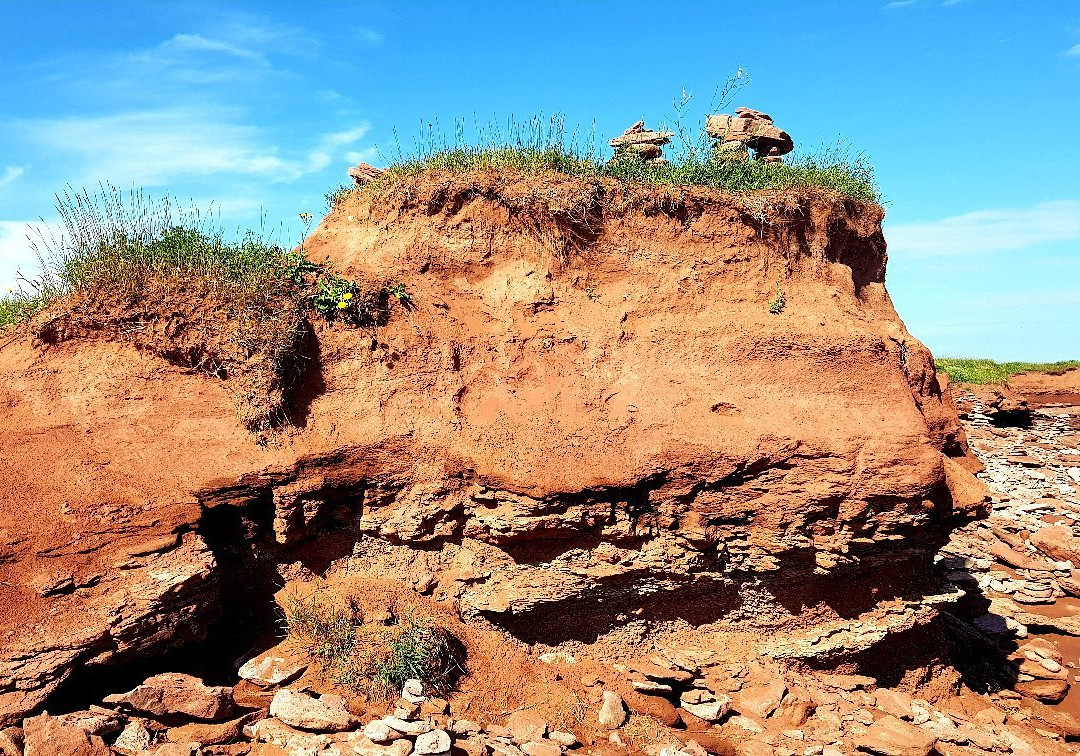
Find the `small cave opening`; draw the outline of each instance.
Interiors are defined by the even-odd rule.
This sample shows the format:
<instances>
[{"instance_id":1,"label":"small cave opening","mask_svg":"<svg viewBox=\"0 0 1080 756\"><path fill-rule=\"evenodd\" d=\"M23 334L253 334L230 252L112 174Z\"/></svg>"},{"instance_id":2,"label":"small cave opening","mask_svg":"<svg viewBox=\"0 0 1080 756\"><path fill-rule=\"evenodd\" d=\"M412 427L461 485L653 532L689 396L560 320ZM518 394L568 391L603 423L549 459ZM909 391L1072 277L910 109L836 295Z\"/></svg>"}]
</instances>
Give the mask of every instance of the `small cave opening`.
<instances>
[{"instance_id":1,"label":"small cave opening","mask_svg":"<svg viewBox=\"0 0 1080 756\"><path fill-rule=\"evenodd\" d=\"M276 644L285 634L283 619L273 596L281 588L272 549L263 548L273 510L266 501L257 500L245 506L222 506L205 509L197 529L215 556L216 568L207 589L199 593L172 623L173 637L152 648L127 654L105 665L79 664L42 706L54 715L79 710L101 703L105 696L129 691L151 676L168 672L190 674L210 685L236 685L239 664Z\"/></svg>"}]
</instances>

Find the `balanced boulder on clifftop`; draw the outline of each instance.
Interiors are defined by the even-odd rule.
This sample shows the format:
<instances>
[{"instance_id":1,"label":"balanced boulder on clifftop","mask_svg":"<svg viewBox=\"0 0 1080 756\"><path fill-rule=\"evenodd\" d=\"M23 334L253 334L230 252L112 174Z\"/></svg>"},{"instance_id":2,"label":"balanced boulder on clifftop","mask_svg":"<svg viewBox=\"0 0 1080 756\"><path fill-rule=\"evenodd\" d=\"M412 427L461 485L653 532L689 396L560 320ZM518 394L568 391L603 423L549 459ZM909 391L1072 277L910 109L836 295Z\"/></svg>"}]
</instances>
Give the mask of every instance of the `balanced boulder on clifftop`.
<instances>
[{"instance_id":1,"label":"balanced boulder on clifftop","mask_svg":"<svg viewBox=\"0 0 1080 756\"><path fill-rule=\"evenodd\" d=\"M673 132L654 131L645 129L643 121L638 121L630 127L621 135L610 140L609 145L615 149L616 156L631 154L650 162L663 162L662 146L670 142L670 137L674 135Z\"/></svg>"},{"instance_id":2,"label":"balanced boulder on clifftop","mask_svg":"<svg viewBox=\"0 0 1080 756\"><path fill-rule=\"evenodd\" d=\"M716 141L715 148L718 154L735 159L748 159L749 150L753 150L755 159L762 159L768 162L780 162L783 155L792 151L794 147L792 139L788 133L775 126L771 117L759 111L743 107L735 109L735 115L721 114L708 116L706 123L706 133Z\"/></svg>"}]
</instances>

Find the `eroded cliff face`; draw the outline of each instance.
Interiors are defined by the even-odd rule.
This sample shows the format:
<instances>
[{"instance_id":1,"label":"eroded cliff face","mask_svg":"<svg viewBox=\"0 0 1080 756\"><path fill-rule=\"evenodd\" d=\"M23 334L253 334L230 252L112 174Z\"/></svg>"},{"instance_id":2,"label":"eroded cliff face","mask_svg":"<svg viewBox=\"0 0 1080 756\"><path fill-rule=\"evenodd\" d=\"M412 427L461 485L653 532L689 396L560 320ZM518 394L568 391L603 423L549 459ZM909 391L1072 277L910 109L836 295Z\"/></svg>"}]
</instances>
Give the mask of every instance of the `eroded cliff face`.
<instances>
[{"instance_id":1,"label":"eroded cliff face","mask_svg":"<svg viewBox=\"0 0 1080 756\"><path fill-rule=\"evenodd\" d=\"M695 190L663 196L629 192L618 186L492 180L417 183L391 194L358 194L332 213L306 244L314 260L326 256L348 277L407 281L419 307L410 317L391 323L367 353L358 352L348 334L333 332L321 340L327 393L312 405L315 417L333 419L332 437L375 443L386 436L407 438L416 472L394 500L363 506L359 560L371 571L407 570L496 621L547 642L594 637L627 611L647 609L655 595L684 595L669 611L708 620L746 615L777 620L835 598L834 579L908 561L915 588L895 579L885 593L899 597L925 588L927 561L956 519L972 515L982 496L952 496L945 471L963 477L964 440L950 403L944 403L928 351L901 324L884 288L885 252L879 207L816 199L767 208ZM846 609L870 610L883 596L858 598L844 587ZM772 315L767 304L779 289L784 311Z\"/></svg>"},{"instance_id":2,"label":"eroded cliff face","mask_svg":"<svg viewBox=\"0 0 1080 756\"><path fill-rule=\"evenodd\" d=\"M732 198L704 190L648 191L548 177L426 177L349 195L305 242L305 252L363 283L404 282L415 304L372 332L317 326L302 379L291 388L298 427L262 448L237 425L228 382L183 373L112 338L43 346L24 336L0 348L4 411L0 436L5 550L0 565L3 688L0 715L9 719L37 707L77 668L111 665L205 635L223 605L266 600L274 579L358 571L401 580L506 629L526 643L594 642L632 619L760 629L759 651L783 658L840 659L931 618L933 603L951 598L932 573L932 556L955 525L979 514L985 497L966 469L972 464L951 401L944 399L927 349L904 329L884 289L885 253L880 207L818 198ZM785 304L777 315L767 305L780 291Z\"/></svg>"}]
</instances>

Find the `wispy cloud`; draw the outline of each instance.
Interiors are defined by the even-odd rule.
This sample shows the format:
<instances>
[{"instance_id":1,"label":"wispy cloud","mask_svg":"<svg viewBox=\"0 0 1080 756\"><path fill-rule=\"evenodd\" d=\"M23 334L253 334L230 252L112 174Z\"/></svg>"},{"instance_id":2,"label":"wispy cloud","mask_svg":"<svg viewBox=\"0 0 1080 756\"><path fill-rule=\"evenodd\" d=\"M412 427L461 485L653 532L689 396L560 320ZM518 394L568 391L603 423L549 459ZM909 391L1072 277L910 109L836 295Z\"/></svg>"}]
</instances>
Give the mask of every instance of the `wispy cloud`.
<instances>
[{"instance_id":1,"label":"wispy cloud","mask_svg":"<svg viewBox=\"0 0 1080 756\"><path fill-rule=\"evenodd\" d=\"M288 152L276 146L260 127L235 122L233 112L219 108L198 108L189 106L82 118L42 119L22 124L26 137L40 149L57 154L69 154L81 159L82 183L103 179L146 186L159 186L180 179L221 175L254 176L272 183L292 181L326 168L367 133L368 125L318 136L312 149Z\"/></svg>"},{"instance_id":2,"label":"wispy cloud","mask_svg":"<svg viewBox=\"0 0 1080 756\"><path fill-rule=\"evenodd\" d=\"M362 41L368 44L375 45L381 44L383 40L383 36L380 32L367 28L362 28L357 30L356 31L355 36Z\"/></svg>"},{"instance_id":3,"label":"wispy cloud","mask_svg":"<svg viewBox=\"0 0 1080 756\"><path fill-rule=\"evenodd\" d=\"M1068 241L1080 239L1080 200L1061 200L1039 204L1029 208L982 210L946 218L938 221L902 224L888 227L887 234L890 250L907 255L928 256L966 255L1027 248L1046 243Z\"/></svg>"},{"instance_id":4,"label":"wispy cloud","mask_svg":"<svg viewBox=\"0 0 1080 756\"><path fill-rule=\"evenodd\" d=\"M1080 57L1080 44L1076 44L1067 51L1065 55L1075 57Z\"/></svg>"},{"instance_id":5,"label":"wispy cloud","mask_svg":"<svg viewBox=\"0 0 1080 756\"><path fill-rule=\"evenodd\" d=\"M20 166L6 166L0 178L0 187L3 187L12 183L15 181L25 173L25 169Z\"/></svg>"},{"instance_id":6,"label":"wispy cloud","mask_svg":"<svg viewBox=\"0 0 1080 756\"><path fill-rule=\"evenodd\" d=\"M892 0L891 2L887 2L883 7L883 9L890 10L898 9L911 6L915 4L917 0Z\"/></svg>"},{"instance_id":7,"label":"wispy cloud","mask_svg":"<svg viewBox=\"0 0 1080 756\"><path fill-rule=\"evenodd\" d=\"M200 34L180 33L167 40L148 53L143 53L144 57L156 56L162 60L194 54L203 53L216 53L264 66L269 64L262 52L237 45L227 41L208 38Z\"/></svg>"}]
</instances>

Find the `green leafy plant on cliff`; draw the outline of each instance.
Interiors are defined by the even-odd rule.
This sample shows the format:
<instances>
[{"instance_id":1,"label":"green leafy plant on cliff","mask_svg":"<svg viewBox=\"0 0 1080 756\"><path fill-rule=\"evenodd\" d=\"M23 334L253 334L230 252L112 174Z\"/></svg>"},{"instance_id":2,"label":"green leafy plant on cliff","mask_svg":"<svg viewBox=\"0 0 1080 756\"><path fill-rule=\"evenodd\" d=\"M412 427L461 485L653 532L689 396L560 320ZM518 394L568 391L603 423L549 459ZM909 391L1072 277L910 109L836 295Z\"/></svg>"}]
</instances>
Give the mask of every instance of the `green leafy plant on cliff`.
<instances>
[{"instance_id":1,"label":"green leafy plant on cliff","mask_svg":"<svg viewBox=\"0 0 1080 756\"><path fill-rule=\"evenodd\" d=\"M778 315L782 313L786 306L786 298L778 280L774 295L768 302L768 311L774 315Z\"/></svg>"},{"instance_id":2,"label":"green leafy plant on cliff","mask_svg":"<svg viewBox=\"0 0 1080 756\"><path fill-rule=\"evenodd\" d=\"M1019 373L1028 372L1059 374L1071 369L1080 368L1080 361L1073 360L1048 363L1026 362L1007 362L1001 363L988 359L943 357L935 359L936 369L947 373L951 381L960 383L985 384L1004 383L1011 376Z\"/></svg>"}]
</instances>

